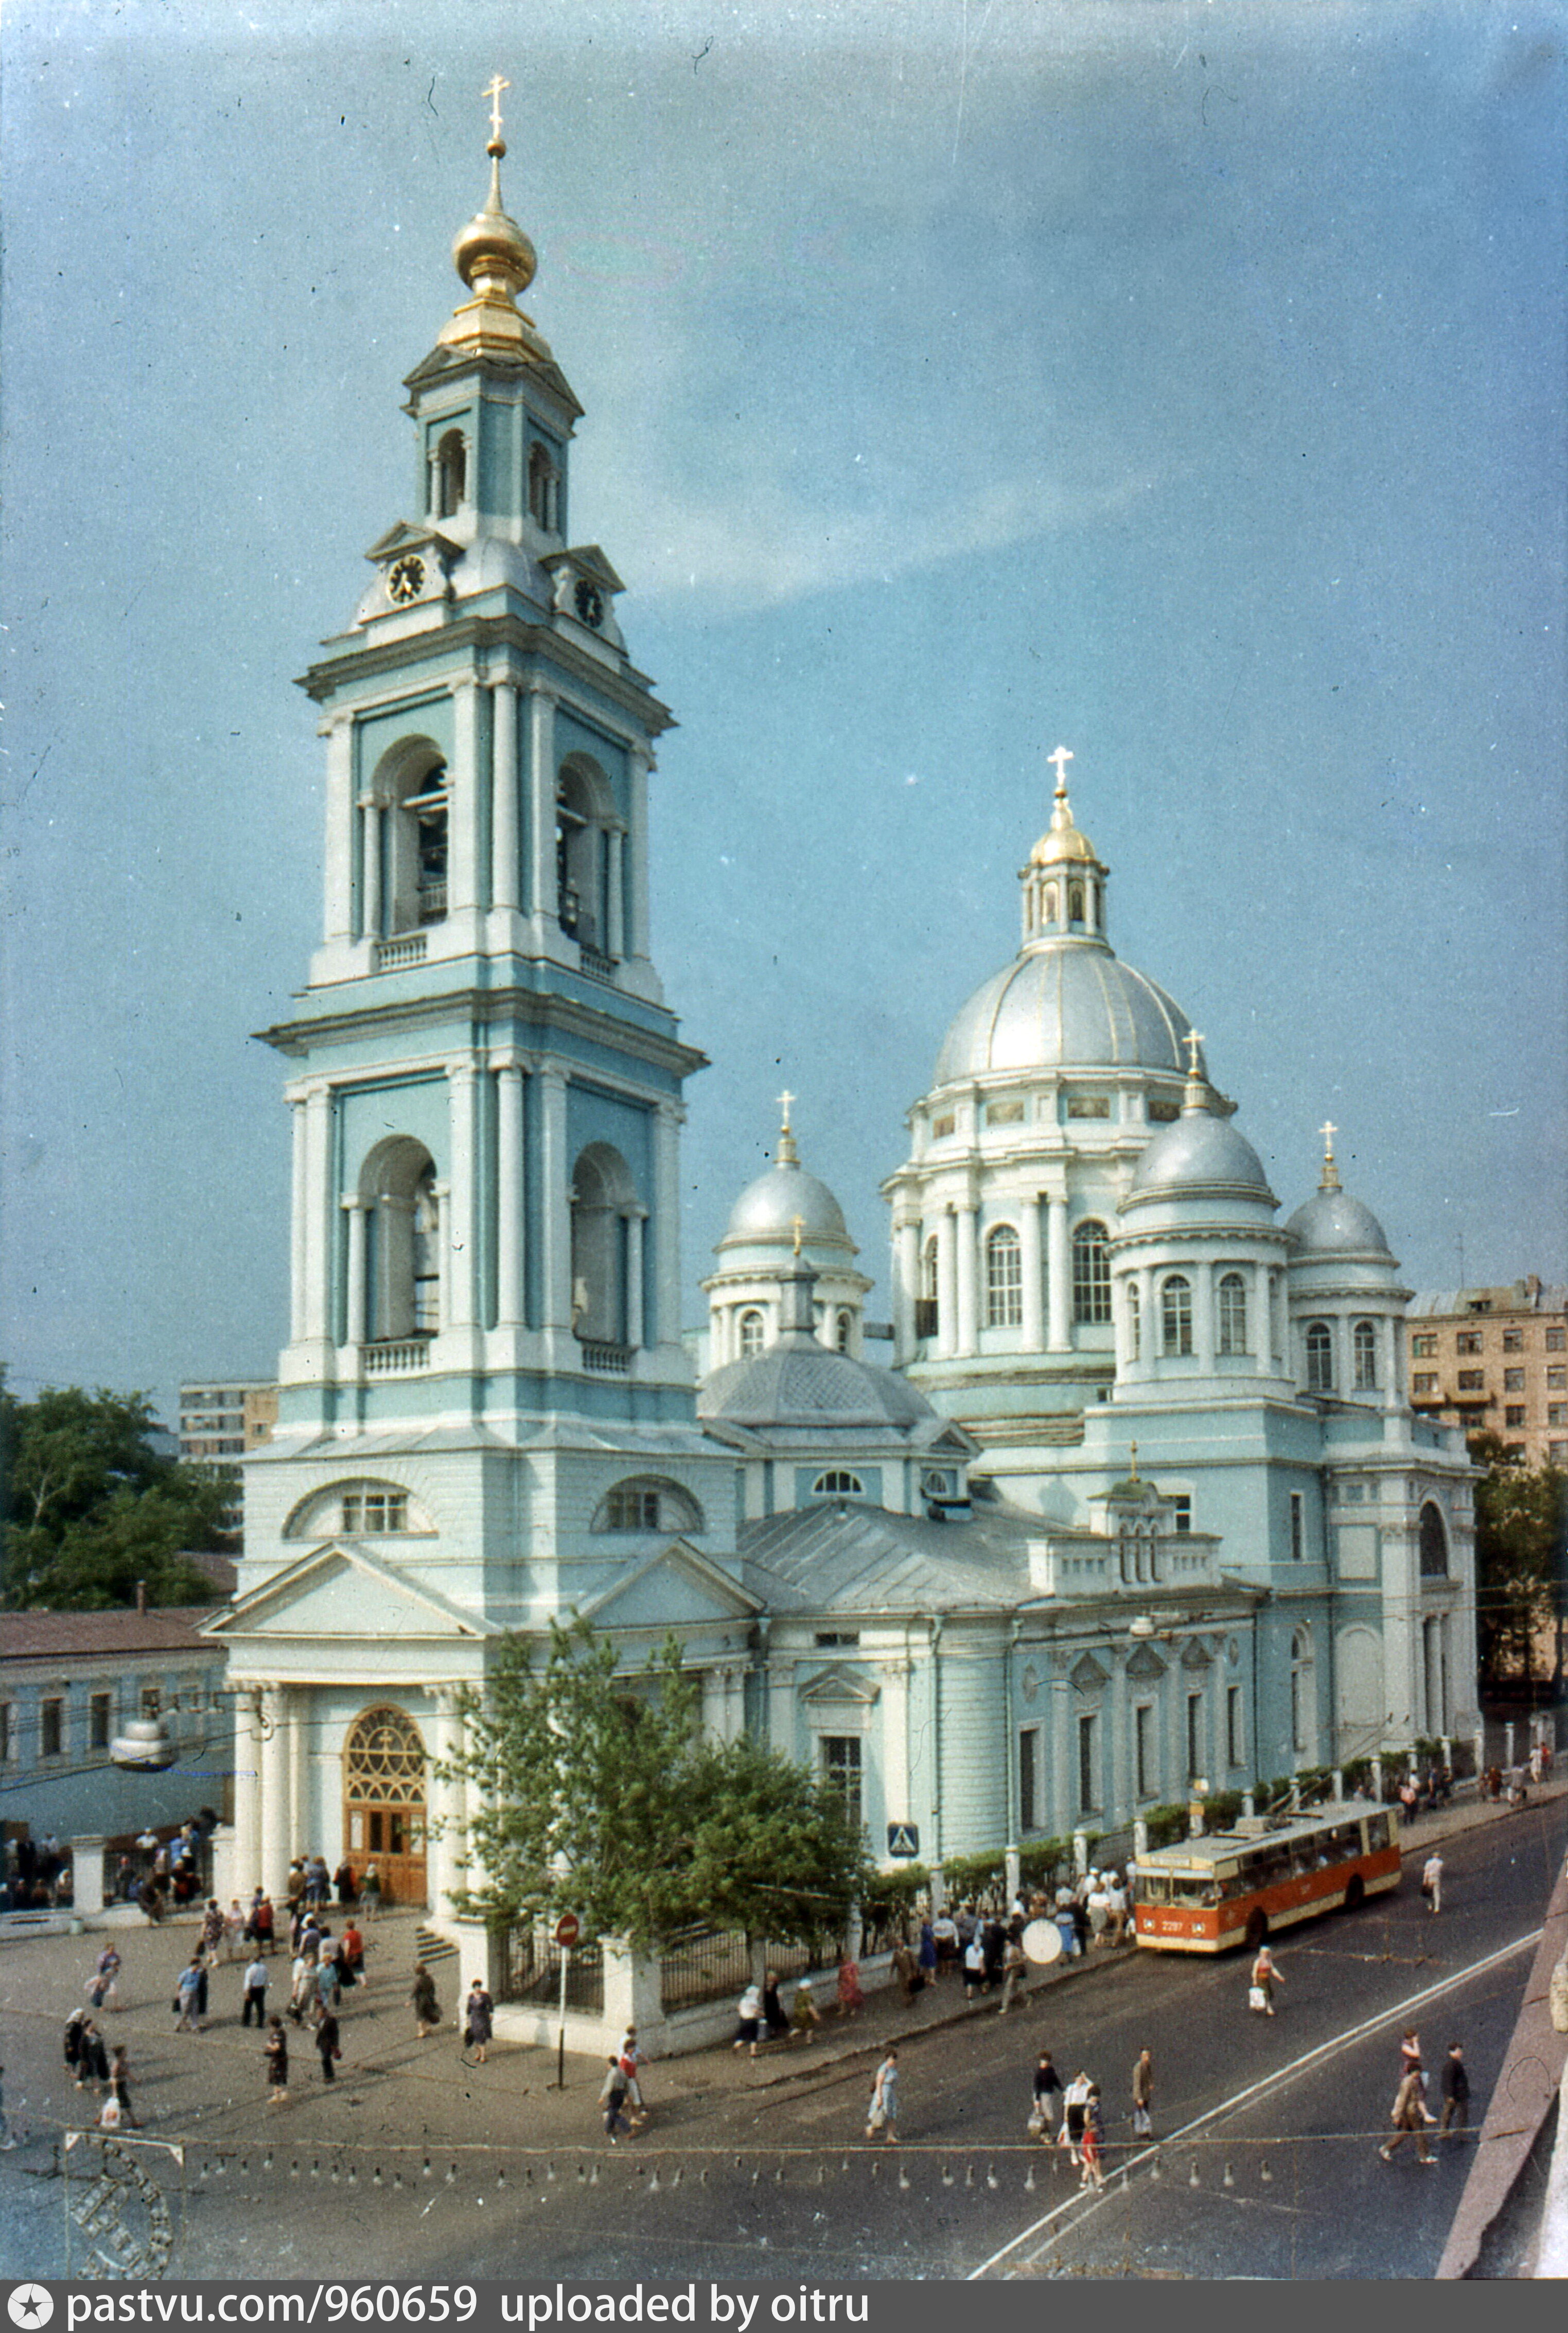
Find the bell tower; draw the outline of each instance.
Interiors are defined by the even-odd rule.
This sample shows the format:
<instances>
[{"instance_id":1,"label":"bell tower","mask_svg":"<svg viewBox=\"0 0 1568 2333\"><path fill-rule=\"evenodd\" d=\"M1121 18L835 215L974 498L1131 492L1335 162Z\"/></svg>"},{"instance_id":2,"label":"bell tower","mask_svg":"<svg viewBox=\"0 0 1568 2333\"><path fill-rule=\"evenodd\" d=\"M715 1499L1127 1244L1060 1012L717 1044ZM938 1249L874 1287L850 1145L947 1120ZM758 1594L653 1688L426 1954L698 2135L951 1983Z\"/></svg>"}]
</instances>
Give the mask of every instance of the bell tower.
<instances>
[{"instance_id":1,"label":"bell tower","mask_svg":"<svg viewBox=\"0 0 1568 2333\"><path fill-rule=\"evenodd\" d=\"M370 578L347 629L330 638L301 683L318 709L327 763L323 929L293 1018L262 1033L290 1061L293 1155L290 1335L281 1363L280 1437L567 1411L605 1421L686 1423L693 1416L690 1370L679 1339L677 1161L683 1080L704 1058L681 1042L649 954L648 791L656 740L672 719L631 661L614 610L622 584L602 550L569 539L571 443L582 409L535 322L517 304L536 274L534 247L502 205L500 82L493 83L488 196L452 246L465 295L406 384L413 438L409 511L368 549Z\"/></svg>"}]
</instances>

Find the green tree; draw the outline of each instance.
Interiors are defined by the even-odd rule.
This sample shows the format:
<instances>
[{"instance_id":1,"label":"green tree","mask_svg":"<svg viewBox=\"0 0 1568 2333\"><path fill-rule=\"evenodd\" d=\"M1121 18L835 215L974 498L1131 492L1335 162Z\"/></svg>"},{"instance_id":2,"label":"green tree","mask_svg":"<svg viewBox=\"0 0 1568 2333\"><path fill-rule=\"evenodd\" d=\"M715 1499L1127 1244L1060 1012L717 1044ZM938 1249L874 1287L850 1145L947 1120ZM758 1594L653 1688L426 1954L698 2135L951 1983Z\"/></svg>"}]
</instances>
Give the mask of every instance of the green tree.
<instances>
[{"instance_id":1,"label":"green tree","mask_svg":"<svg viewBox=\"0 0 1568 2333\"><path fill-rule=\"evenodd\" d=\"M4 1543L4 1601L6 1607L101 1609L133 1604L139 1581L154 1605L211 1601L212 1583L181 1551L219 1549L226 1543L221 1518L227 1493L215 1479L159 1453L150 1441L157 1421L146 1395L48 1388L34 1402L21 1402L0 1385L0 1524Z\"/></svg>"},{"instance_id":2,"label":"green tree","mask_svg":"<svg viewBox=\"0 0 1568 2333\"><path fill-rule=\"evenodd\" d=\"M1476 1557L1479 1653L1482 1678L1493 1687L1506 1678L1533 1682L1537 1646L1549 1641L1565 1575L1564 1548L1568 1531L1568 1472L1553 1466L1533 1469L1513 1455L1496 1435L1486 1432L1470 1438L1470 1455L1486 1470L1476 1484Z\"/></svg>"},{"instance_id":3,"label":"green tree","mask_svg":"<svg viewBox=\"0 0 1568 2333\"><path fill-rule=\"evenodd\" d=\"M805 1771L749 1743L713 1743L700 1737L698 1695L673 1637L639 1675L621 1672L615 1647L579 1622L569 1629L553 1623L541 1658L517 1636L504 1640L485 1695L468 1701L466 1752L453 1769L473 1785L467 1845L476 1877L466 1906L487 1919L553 1918L571 1909L592 1935L621 1937L644 1950L697 1920L784 1939L840 1925L862 1880L865 1855L838 1801Z\"/></svg>"}]
</instances>

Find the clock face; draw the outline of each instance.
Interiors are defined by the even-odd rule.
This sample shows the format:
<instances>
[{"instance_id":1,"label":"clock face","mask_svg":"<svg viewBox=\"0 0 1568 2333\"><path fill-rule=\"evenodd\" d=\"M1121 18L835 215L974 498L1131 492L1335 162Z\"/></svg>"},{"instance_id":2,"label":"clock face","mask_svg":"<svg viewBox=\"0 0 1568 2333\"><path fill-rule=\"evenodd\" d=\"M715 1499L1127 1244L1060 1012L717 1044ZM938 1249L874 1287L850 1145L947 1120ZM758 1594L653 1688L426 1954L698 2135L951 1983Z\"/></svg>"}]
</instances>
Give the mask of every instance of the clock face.
<instances>
[{"instance_id":1,"label":"clock face","mask_svg":"<svg viewBox=\"0 0 1568 2333\"><path fill-rule=\"evenodd\" d=\"M603 601L600 590L585 578L578 581L575 588L575 606L578 616L585 624L596 629L601 625L603 616Z\"/></svg>"},{"instance_id":2,"label":"clock face","mask_svg":"<svg viewBox=\"0 0 1568 2333\"><path fill-rule=\"evenodd\" d=\"M423 561L417 556L408 555L397 560L387 574L386 586L389 598L396 604L405 604L416 599L423 590L426 571Z\"/></svg>"}]
</instances>

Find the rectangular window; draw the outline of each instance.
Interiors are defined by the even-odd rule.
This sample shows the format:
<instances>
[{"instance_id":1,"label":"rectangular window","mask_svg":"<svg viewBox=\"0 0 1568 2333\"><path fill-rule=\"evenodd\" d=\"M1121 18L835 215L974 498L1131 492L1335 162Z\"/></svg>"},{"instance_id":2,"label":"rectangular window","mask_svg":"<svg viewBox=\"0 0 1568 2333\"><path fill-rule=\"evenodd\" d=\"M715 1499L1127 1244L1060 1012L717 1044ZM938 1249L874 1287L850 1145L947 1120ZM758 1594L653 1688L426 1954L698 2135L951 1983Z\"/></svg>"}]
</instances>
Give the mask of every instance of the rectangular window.
<instances>
[{"instance_id":1,"label":"rectangular window","mask_svg":"<svg viewBox=\"0 0 1568 2333\"><path fill-rule=\"evenodd\" d=\"M1456 1349L1458 1353L1469 1355L1480 1354L1483 1349L1483 1339L1480 1331L1460 1331L1456 1336Z\"/></svg>"},{"instance_id":2,"label":"rectangular window","mask_svg":"<svg viewBox=\"0 0 1568 2333\"><path fill-rule=\"evenodd\" d=\"M1568 1424L1568 1404L1559 1403L1552 1403L1547 1406L1546 1423L1548 1426L1561 1426Z\"/></svg>"},{"instance_id":3,"label":"rectangular window","mask_svg":"<svg viewBox=\"0 0 1568 2333\"><path fill-rule=\"evenodd\" d=\"M659 1497L657 1490L621 1487L610 1493L606 1503L607 1528L613 1531L657 1531L659 1527Z\"/></svg>"},{"instance_id":4,"label":"rectangular window","mask_svg":"<svg viewBox=\"0 0 1568 2333\"><path fill-rule=\"evenodd\" d=\"M1291 1560L1297 1562L1304 1560L1304 1493L1294 1491L1290 1495L1290 1549Z\"/></svg>"},{"instance_id":5,"label":"rectangular window","mask_svg":"<svg viewBox=\"0 0 1568 2333\"><path fill-rule=\"evenodd\" d=\"M1505 1426L1511 1428L1524 1428L1526 1424L1526 1414L1525 1404L1506 1405L1505 1415Z\"/></svg>"},{"instance_id":6,"label":"rectangular window","mask_svg":"<svg viewBox=\"0 0 1568 2333\"><path fill-rule=\"evenodd\" d=\"M860 1643L859 1631L826 1631L814 1633L814 1642L817 1647L858 1647Z\"/></svg>"},{"instance_id":7,"label":"rectangular window","mask_svg":"<svg viewBox=\"0 0 1568 2333\"><path fill-rule=\"evenodd\" d=\"M1480 1391L1484 1389L1484 1372L1479 1370L1462 1370L1457 1373L1457 1382L1459 1391Z\"/></svg>"},{"instance_id":8,"label":"rectangular window","mask_svg":"<svg viewBox=\"0 0 1568 2333\"><path fill-rule=\"evenodd\" d=\"M954 1116L949 1114L938 1118L933 1120L931 1129L933 1138L939 1139L953 1136L957 1120Z\"/></svg>"},{"instance_id":9,"label":"rectangular window","mask_svg":"<svg viewBox=\"0 0 1568 2333\"><path fill-rule=\"evenodd\" d=\"M1109 1097L1074 1093L1068 1096L1066 1113L1068 1119L1088 1120L1109 1119L1111 1111Z\"/></svg>"},{"instance_id":10,"label":"rectangular window","mask_svg":"<svg viewBox=\"0 0 1568 2333\"><path fill-rule=\"evenodd\" d=\"M1438 1380L1436 1372L1416 1372L1412 1379L1412 1390L1417 1397L1436 1392Z\"/></svg>"},{"instance_id":11,"label":"rectangular window","mask_svg":"<svg viewBox=\"0 0 1568 2333\"><path fill-rule=\"evenodd\" d=\"M1096 1811L1099 1806L1098 1773L1098 1715L1092 1714L1080 1717L1078 1723L1079 1811L1085 1813Z\"/></svg>"},{"instance_id":12,"label":"rectangular window","mask_svg":"<svg viewBox=\"0 0 1568 2333\"><path fill-rule=\"evenodd\" d=\"M1524 1392L1525 1384L1525 1371L1522 1368L1515 1368L1506 1369L1504 1374L1504 1388L1505 1392Z\"/></svg>"},{"instance_id":13,"label":"rectangular window","mask_svg":"<svg viewBox=\"0 0 1568 2333\"><path fill-rule=\"evenodd\" d=\"M1134 1710L1134 1738L1137 1797L1141 1800L1158 1796L1158 1769L1154 1752L1155 1733L1155 1713L1151 1704L1137 1704Z\"/></svg>"},{"instance_id":14,"label":"rectangular window","mask_svg":"<svg viewBox=\"0 0 1568 2333\"><path fill-rule=\"evenodd\" d=\"M1242 1686L1232 1685L1227 1688L1227 1762L1233 1769L1244 1765L1246 1759L1243 1696Z\"/></svg>"},{"instance_id":15,"label":"rectangular window","mask_svg":"<svg viewBox=\"0 0 1568 2333\"><path fill-rule=\"evenodd\" d=\"M1192 1527L1192 1500L1190 1494L1177 1494L1170 1499L1169 1503L1173 1512L1173 1522L1175 1532L1180 1535L1189 1534Z\"/></svg>"},{"instance_id":16,"label":"rectangular window","mask_svg":"<svg viewBox=\"0 0 1568 2333\"><path fill-rule=\"evenodd\" d=\"M1548 1463L1554 1466L1568 1465L1568 1440L1548 1442L1547 1455Z\"/></svg>"},{"instance_id":17,"label":"rectangular window","mask_svg":"<svg viewBox=\"0 0 1568 2333\"><path fill-rule=\"evenodd\" d=\"M1188 1694L1187 1700L1187 1777L1189 1783L1202 1777L1204 1772L1203 1745L1203 1695L1201 1692Z\"/></svg>"},{"instance_id":18,"label":"rectangular window","mask_svg":"<svg viewBox=\"0 0 1568 2333\"><path fill-rule=\"evenodd\" d=\"M401 1532L407 1529L407 1494L402 1493L365 1492L345 1493L342 1502L342 1529L345 1533L371 1532Z\"/></svg>"},{"instance_id":19,"label":"rectangular window","mask_svg":"<svg viewBox=\"0 0 1568 2333\"><path fill-rule=\"evenodd\" d=\"M858 1831L861 1824L861 1743L859 1736L824 1736L819 1737L819 1771L825 1785L840 1800L851 1827Z\"/></svg>"},{"instance_id":20,"label":"rectangular window","mask_svg":"<svg viewBox=\"0 0 1568 2333\"><path fill-rule=\"evenodd\" d=\"M1019 1799L1021 1829L1026 1832L1039 1827L1038 1786L1038 1728L1030 1727L1021 1731L1019 1738Z\"/></svg>"},{"instance_id":21,"label":"rectangular window","mask_svg":"<svg viewBox=\"0 0 1568 2333\"><path fill-rule=\"evenodd\" d=\"M1021 1124L1024 1117L1024 1105L1020 1099L988 1103L986 1113L986 1122L990 1126Z\"/></svg>"},{"instance_id":22,"label":"rectangular window","mask_svg":"<svg viewBox=\"0 0 1568 2333\"><path fill-rule=\"evenodd\" d=\"M1546 1387L1549 1392L1568 1390L1568 1365L1548 1367L1545 1375Z\"/></svg>"},{"instance_id":23,"label":"rectangular window","mask_svg":"<svg viewBox=\"0 0 1568 2333\"><path fill-rule=\"evenodd\" d=\"M1438 1350L1438 1339L1434 1333L1415 1334L1411 1340L1412 1357L1420 1359L1435 1358Z\"/></svg>"},{"instance_id":24,"label":"rectangular window","mask_svg":"<svg viewBox=\"0 0 1568 2333\"><path fill-rule=\"evenodd\" d=\"M112 1695L108 1693L96 1693L90 1697L90 1748L94 1751L108 1750L111 1733Z\"/></svg>"},{"instance_id":25,"label":"rectangular window","mask_svg":"<svg viewBox=\"0 0 1568 2333\"><path fill-rule=\"evenodd\" d=\"M57 1758L63 1754L64 1702L59 1698L49 1698L40 1704L40 1755L43 1758Z\"/></svg>"},{"instance_id":26,"label":"rectangular window","mask_svg":"<svg viewBox=\"0 0 1568 2333\"><path fill-rule=\"evenodd\" d=\"M1506 1352L1522 1352L1525 1349L1524 1330L1519 1328L1505 1329L1503 1335L1503 1349Z\"/></svg>"},{"instance_id":27,"label":"rectangular window","mask_svg":"<svg viewBox=\"0 0 1568 2333\"><path fill-rule=\"evenodd\" d=\"M1563 1351L1568 1349L1568 1327L1562 1325L1549 1325L1546 1329L1544 1338L1544 1349L1548 1351Z\"/></svg>"}]
</instances>

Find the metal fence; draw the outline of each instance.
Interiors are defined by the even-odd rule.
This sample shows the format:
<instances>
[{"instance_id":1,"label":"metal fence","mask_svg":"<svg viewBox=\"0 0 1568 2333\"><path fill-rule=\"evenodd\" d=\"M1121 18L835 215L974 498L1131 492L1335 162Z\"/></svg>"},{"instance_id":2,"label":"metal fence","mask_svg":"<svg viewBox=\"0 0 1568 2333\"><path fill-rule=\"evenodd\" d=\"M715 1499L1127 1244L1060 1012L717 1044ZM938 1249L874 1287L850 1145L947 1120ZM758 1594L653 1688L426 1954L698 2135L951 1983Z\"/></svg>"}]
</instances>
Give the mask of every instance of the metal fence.
<instances>
[{"instance_id":1,"label":"metal fence","mask_svg":"<svg viewBox=\"0 0 1568 2333\"><path fill-rule=\"evenodd\" d=\"M660 1999L666 2013L739 1994L753 1978L753 1943L743 1932L719 1932L702 1925L683 1931L669 1940L660 1958ZM824 1971L838 1964L839 1948L835 1940L822 1937L810 1944L767 1943L764 1948L765 1965L783 1981L813 1969Z\"/></svg>"},{"instance_id":2,"label":"metal fence","mask_svg":"<svg viewBox=\"0 0 1568 2333\"><path fill-rule=\"evenodd\" d=\"M557 2005L560 2002L562 1954L548 1928L532 1925L505 1927L499 1932L499 1973L496 1996L500 2002L539 2007ZM602 2014L604 2001L603 1946L596 1940L574 1946L568 1956L565 2006L592 2014Z\"/></svg>"}]
</instances>

